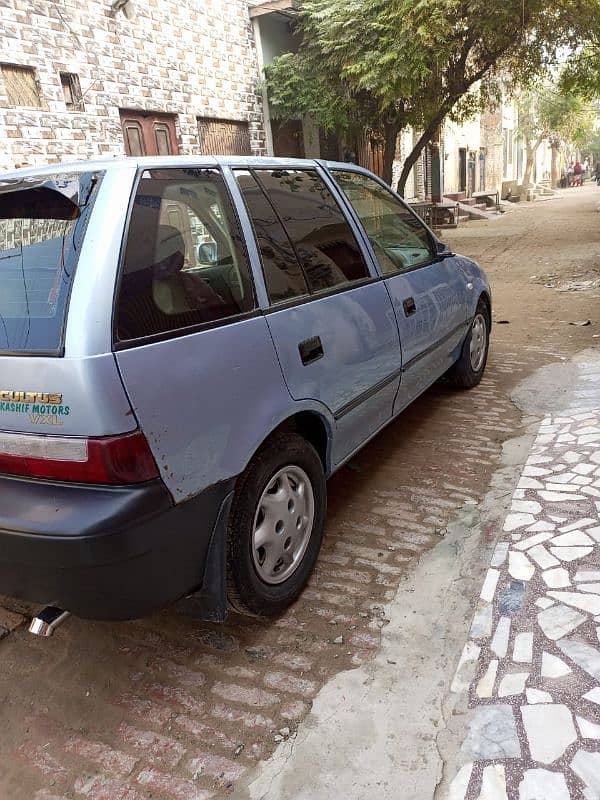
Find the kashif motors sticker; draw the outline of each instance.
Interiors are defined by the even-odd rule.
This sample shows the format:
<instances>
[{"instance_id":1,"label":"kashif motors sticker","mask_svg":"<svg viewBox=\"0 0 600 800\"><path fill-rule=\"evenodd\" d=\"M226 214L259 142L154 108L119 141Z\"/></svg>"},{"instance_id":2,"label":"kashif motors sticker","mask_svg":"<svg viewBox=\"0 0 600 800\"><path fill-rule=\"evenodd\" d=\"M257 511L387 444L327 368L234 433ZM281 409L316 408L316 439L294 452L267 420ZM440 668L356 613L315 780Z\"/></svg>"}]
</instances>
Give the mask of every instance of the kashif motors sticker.
<instances>
[{"instance_id":1,"label":"kashif motors sticker","mask_svg":"<svg viewBox=\"0 0 600 800\"><path fill-rule=\"evenodd\" d=\"M20 413L28 415L29 421L33 424L62 424L62 418L70 415L70 407L64 404L62 394L58 393L5 390L0 390L0 412Z\"/></svg>"}]
</instances>

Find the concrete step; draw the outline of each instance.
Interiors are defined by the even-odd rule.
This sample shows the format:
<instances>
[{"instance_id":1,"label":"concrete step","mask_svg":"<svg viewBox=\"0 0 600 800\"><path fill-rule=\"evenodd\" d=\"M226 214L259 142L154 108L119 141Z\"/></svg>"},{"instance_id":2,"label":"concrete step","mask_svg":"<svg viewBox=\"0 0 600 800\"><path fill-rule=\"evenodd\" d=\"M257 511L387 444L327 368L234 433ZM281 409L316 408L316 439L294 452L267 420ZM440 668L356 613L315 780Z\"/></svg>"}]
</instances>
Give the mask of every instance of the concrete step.
<instances>
[{"instance_id":1,"label":"concrete step","mask_svg":"<svg viewBox=\"0 0 600 800\"><path fill-rule=\"evenodd\" d=\"M467 199L466 192L458 192L454 193L448 193L444 195L445 199L456 201L463 201Z\"/></svg>"},{"instance_id":2,"label":"concrete step","mask_svg":"<svg viewBox=\"0 0 600 800\"><path fill-rule=\"evenodd\" d=\"M467 217L470 219L493 219L500 216L499 212L483 210L487 207L483 204L471 205L459 202L459 217Z\"/></svg>"}]
</instances>

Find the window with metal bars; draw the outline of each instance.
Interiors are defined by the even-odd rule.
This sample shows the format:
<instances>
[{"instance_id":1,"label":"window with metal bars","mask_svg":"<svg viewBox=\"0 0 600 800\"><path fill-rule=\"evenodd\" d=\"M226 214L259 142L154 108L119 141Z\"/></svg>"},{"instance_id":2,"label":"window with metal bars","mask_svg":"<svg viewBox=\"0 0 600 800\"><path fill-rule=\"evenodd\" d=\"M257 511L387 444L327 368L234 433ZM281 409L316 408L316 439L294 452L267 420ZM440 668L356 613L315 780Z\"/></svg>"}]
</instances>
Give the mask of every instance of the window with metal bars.
<instances>
[{"instance_id":1,"label":"window with metal bars","mask_svg":"<svg viewBox=\"0 0 600 800\"><path fill-rule=\"evenodd\" d=\"M200 153L210 155L251 155L251 151L249 127L247 122L214 118L198 118L198 128L200 147Z\"/></svg>"},{"instance_id":2,"label":"window with metal bars","mask_svg":"<svg viewBox=\"0 0 600 800\"><path fill-rule=\"evenodd\" d=\"M73 111L83 110L83 97L78 76L77 74L64 72L60 72L60 77L66 109Z\"/></svg>"}]
</instances>

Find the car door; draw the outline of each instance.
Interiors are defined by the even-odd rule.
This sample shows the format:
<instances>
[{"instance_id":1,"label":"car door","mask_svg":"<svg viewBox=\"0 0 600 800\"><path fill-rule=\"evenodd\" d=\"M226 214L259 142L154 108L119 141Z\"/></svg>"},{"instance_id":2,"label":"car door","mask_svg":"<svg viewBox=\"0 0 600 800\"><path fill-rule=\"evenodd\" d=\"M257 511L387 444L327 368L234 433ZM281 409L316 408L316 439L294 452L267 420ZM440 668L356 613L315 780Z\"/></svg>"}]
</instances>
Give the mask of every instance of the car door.
<instances>
[{"instance_id":1,"label":"car door","mask_svg":"<svg viewBox=\"0 0 600 800\"><path fill-rule=\"evenodd\" d=\"M297 400L310 398L322 402L334 415L336 430L332 452L334 464L339 464L391 418L401 368L398 332L390 297L383 281L370 271L353 229L317 169L255 169L235 170L234 174L252 224L261 257L269 305L266 316L284 376L292 397Z\"/></svg>"},{"instance_id":2,"label":"car door","mask_svg":"<svg viewBox=\"0 0 600 800\"><path fill-rule=\"evenodd\" d=\"M394 408L396 414L446 371L454 361L467 329L467 279L453 257L438 255L432 234L417 216L384 184L366 173L348 169L331 169L332 174L351 205L365 230L389 292L398 324L402 356L402 380Z\"/></svg>"}]
</instances>

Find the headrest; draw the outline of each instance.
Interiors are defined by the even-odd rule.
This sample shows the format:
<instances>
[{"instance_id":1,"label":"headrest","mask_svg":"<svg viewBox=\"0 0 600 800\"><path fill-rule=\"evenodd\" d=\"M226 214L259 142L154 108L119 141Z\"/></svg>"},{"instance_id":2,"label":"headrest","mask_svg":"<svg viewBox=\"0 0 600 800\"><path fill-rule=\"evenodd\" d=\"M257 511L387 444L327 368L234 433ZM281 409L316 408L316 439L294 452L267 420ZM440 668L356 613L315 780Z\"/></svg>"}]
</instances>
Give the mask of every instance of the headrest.
<instances>
[{"instance_id":1,"label":"headrest","mask_svg":"<svg viewBox=\"0 0 600 800\"><path fill-rule=\"evenodd\" d=\"M157 230L157 234L153 270L153 278L157 280L164 280L179 272L182 268L184 264L186 247L182 234L176 227L169 225L160 225Z\"/></svg>"},{"instance_id":2,"label":"headrest","mask_svg":"<svg viewBox=\"0 0 600 800\"><path fill-rule=\"evenodd\" d=\"M171 225L162 224L158 226L155 250L155 262L161 261L167 257L179 252L185 257L186 248L183 237L179 229Z\"/></svg>"}]
</instances>

